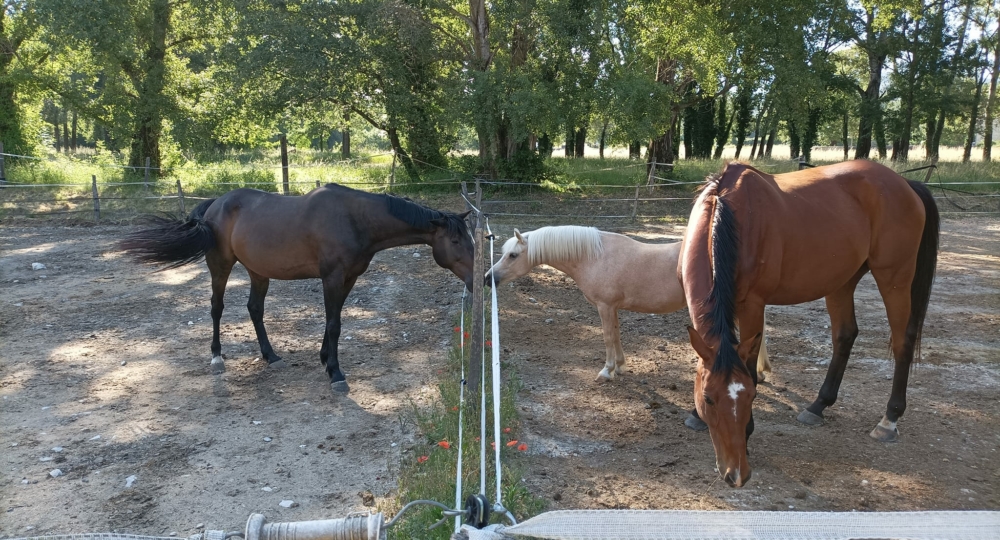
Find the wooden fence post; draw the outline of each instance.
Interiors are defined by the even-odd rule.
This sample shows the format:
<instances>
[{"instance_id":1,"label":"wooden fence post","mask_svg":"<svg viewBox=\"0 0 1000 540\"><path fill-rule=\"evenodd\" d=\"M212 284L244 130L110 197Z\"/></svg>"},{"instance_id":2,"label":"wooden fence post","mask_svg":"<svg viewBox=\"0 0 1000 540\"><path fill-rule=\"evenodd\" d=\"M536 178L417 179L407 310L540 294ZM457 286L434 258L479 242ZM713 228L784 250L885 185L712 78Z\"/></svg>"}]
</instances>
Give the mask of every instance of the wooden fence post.
<instances>
[{"instance_id":1,"label":"wooden fence post","mask_svg":"<svg viewBox=\"0 0 1000 540\"><path fill-rule=\"evenodd\" d=\"M484 281L481 276L485 275L484 261L485 249L485 238L482 217L477 210L481 205L481 187L477 178L475 197L476 204L474 209L470 201L472 195L468 191L466 182L462 182L462 190L467 202L467 208L473 210L471 214L474 230L474 258L472 300L472 307L471 311L472 323L470 341L470 359L466 378L468 388L469 402L476 408L480 402L472 397L479 395L483 357L484 331L483 311L484 307Z\"/></svg>"},{"instance_id":2,"label":"wooden fence post","mask_svg":"<svg viewBox=\"0 0 1000 540\"><path fill-rule=\"evenodd\" d=\"M320 185L320 181L318 180L316 180L316 187L317 189L321 187Z\"/></svg>"},{"instance_id":3,"label":"wooden fence post","mask_svg":"<svg viewBox=\"0 0 1000 540\"><path fill-rule=\"evenodd\" d=\"M289 195L288 157L287 150L287 140L286 135L282 132L280 140L282 171L282 176L283 192L285 196Z\"/></svg>"},{"instance_id":4,"label":"wooden fence post","mask_svg":"<svg viewBox=\"0 0 1000 540\"><path fill-rule=\"evenodd\" d=\"M182 217L186 215L184 196L180 179L179 178L176 182L178 198L180 211Z\"/></svg>"},{"instance_id":5,"label":"wooden fence post","mask_svg":"<svg viewBox=\"0 0 1000 540\"><path fill-rule=\"evenodd\" d=\"M144 189L148 191L149 187L149 178L150 164L151 158L147 156L145 160L144 181Z\"/></svg>"},{"instance_id":6,"label":"wooden fence post","mask_svg":"<svg viewBox=\"0 0 1000 540\"><path fill-rule=\"evenodd\" d=\"M657 162L653 161L651 164L649 172L647 181L647 185L651 187L653 186L656 174Z\"/></svg>"},{"instance_id":7,"label":"wooden fence post","mask_svg":"<svg viewBox=\"0 0 1000 540\"><path fill-rule=\"evenodd\" d=\"M392 162L390 178L389 183L389 188L390 192L393 189L394 185L395 170L396 170L397 155L395 151L393 153L393 162Z\"/></svg>"},{"instance_id":8,"label":"wooden fence post","mask_svg":"<svg viewBox=\"0 0 1000 540\"><path fill-rule=\"evenodd\" d=\"M805 167L805 158L803 154L800 154L799 158L798 159L798 170L803 170Z\"/></svg>"},{"instance_id":9,"label":"wooden fence post","mask_svg":"<svg viewBox=\"0 0 1000 540\"><path fill-rule=\"evenodd\" d=\"M97 183L96 179L96 175L92 175L92 191L94 210L94 217L96 223L100 220L100 201L98 193Z\"/></svg>"},{"instance_id":10,"label":"wooden fence post","mask_svg":"<svg viewBox=\"0 0 1000 540\"><path fill-rule=\"evenodd\" d=\"M641 184L637 183L635 190L635 196L632 209L631 216L631 222L635 224L637 213L637 207L639 198L640 186Z\"/></svg>"},{"instance_id":11,"label":"wooden fence post","mask_svg":"<svg viewBox=\"0 0 1000 540\"><path fill-rule=\"evenodd\" d=\"M937 156L933 156L931 163L931 166L927 169L927 173L925 175L924 184L928 183L933 173L936 168L936 165L938 160Z\"/></svg>"},{"instance_id":12,"label":"wooden fence post","mask_svg":"<svg viewBox=\"0 0 1000 540\"><path fill-rule=\"evenodd\" d=\"M6 184L5 167L5 160L3 143L0 141L0 188Z\"/></svg>"}]
</instances>

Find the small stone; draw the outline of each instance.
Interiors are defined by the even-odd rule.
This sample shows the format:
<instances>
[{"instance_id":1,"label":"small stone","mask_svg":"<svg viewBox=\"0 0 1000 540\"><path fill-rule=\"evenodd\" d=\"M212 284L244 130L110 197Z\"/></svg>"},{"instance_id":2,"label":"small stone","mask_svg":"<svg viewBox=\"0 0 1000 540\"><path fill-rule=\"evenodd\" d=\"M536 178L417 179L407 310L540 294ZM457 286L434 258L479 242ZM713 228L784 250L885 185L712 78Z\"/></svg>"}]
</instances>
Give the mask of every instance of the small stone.
<instances>
[{"instance_id":1,"label":"small stone","mask_svg":"<svg viewBox=\"0 0 1000 540\"><path fill-rule=\"evenodd\" d=\"M178 532L174 531L169 533L169 536L174 537L178 535Z\"/></svg>"},{"instance_id":2,"label":"small stone","mask_svg":"<svg viewBox=\"0 0 1000 540\"><path fill-rule=\"evenodd\" d=\"M862 480L861 483L861 485L868 485L869 483L869 481L867 480Z\"/></svg>"},{"instance_id":3,"label":"small stone","mask_svg":"<svg viewBox=\"0 0 1000 540\"><path fill-rule=\"evenodd\" d=\"M261 421L255 421L257 420L251 422L255 425L260 425L261 423Z\"/></svg>"},{"instance_id":4,"label":"small stone","mask_svg":"<svg viewBox=\"0 0 1000 540\"><path fill-rule=\"evenodd\" d=\"M669 386L669 389L673 391L677 390L677 386L675 383L671 383Z\"/></svg>"},{"instance_id":5,"label":"small stone","mask_svg":"<svg viewBox=\"0 0 1000 540\"><path fill-rule=\"evenodd\" d=\"M120 365L124 366L128 363L127 362L126 360L122 360L120 363Z\"/></svg>"},{"instance_id":6,"label":"small stone","mask_svg":"<svg viewBox=\"0 0 1000 540\"><path fill-rule=\"evenodd\" d=\"M788 505L788 507L790 510L794 510L795 508L795 506L793 505Z\"/></svg>"},{"instance_id":7,"label":"small stone","mask_svg":"<svg viewBox=\"0 0 1000 540\"><path fill-rule=\"evenodd\" d=\"M22 479L21 484L25 484L25 485L30 483L30 481L29 480L25 478L26 479Z\"/></svg>"},{"instance_id":8,"label":"small stone","mask_svg":"<svg viewBox=\"0 0 1000 540\"><path fill-rule=\"evenodd\" d=\"M15 307L23 307L23 302L19 302L14 304Z\"/></svg>"},{"instance_id":9,"label":"small stone","mask_svg":"<svg viewBox=\"0 0 1000 540\"><path fill-rule=\"evenodd\" d=\"M562 498L562 493L560 492L558 492L553 495L553 500L558 501L560 501Z\"/></svg>"},{"instance_id":10,"label":"small stone","mask_svg":"<svg viewBox=\"0 0 1000 540\"><path fill-rule=\"evenodd\" d=\"M53 469L53 470L49 472L49 475L54 478L64 475L63 471L60 470L62 469Z\"/></svg>"},{"instance_id":11,"label":"small stone","mask_svg":"<svg viewBox=\"0 0 1000 540\"><path fill-rule=\"evenodd\" d=\"M278 505L284 508L289 508L293 507L296 503L293 502L295 501L289 500L282 500Z\"/></svg>"},{"instance_id":12,"label":"small stone","mask_svg":"<svg viewBox=\"0 0 1000 540\"><path fill-rule=\"evenodd\" d=\"M29 531L34 529L36 527L32 526L26 526L24 530Z\"/></svg>"},{"instance_id":13,"label":"small stone","mask_svg":"<svg viewBox=\"0 0 1000 540\"><path fill-rule=\"evenodd\" d=\"M416 252L414 252L412 256L414 257L412 258L419 258L421 257L420 253Z\"/></svg>"},{"instance_id":14,"label":"small stone","mask_svg":"<svg viewBox=\"0 0 1000 540\"><path fill-rule=\"evenodd\" d=\"M63 451L63 447L59 446L58 446L51 448L51 451L58 453Z\"/></svg>"},{"instance_id":15,"label":"small stone","mask_svg":"<svg viewBox=\"0 0 1000 540\"><path fill-rule=\"evenodd\" d=\"M200 529L204 528L204 524L202 523L198 523L195 527L196 529Z\"/></svg>"},{"instance_id":16,"label":"small stone","mask_svg":"<svg viewBox=\"0 0 1000 540\"><path fill-rule=\"evenodd\" d=\"M808 493L804 490L799 490L794 493L794 498L799 499L806 499L808 495Z\"/></svg>"},{"instance_id":17,"label":"small stone","mask_svg":"<svg viewBox=\"0 0 1000 540\"><path fill-rule=\"evenodd\" d=\"M942 461L943 462L949 462L951 461L947 458L943 458Z\"/></svg>"},{"instance_id":18,"label":"small stone","mask_svg":"<svg viewBox=\"0 0 1000 540\"><path fill-rule=\"evenodd\" d=\"M261 491L268 492L272 492L273 490L274 489L268 486L266 486L261 488Z\"/></svg>"},{"instance_id":19,"label":"small stone","mask_svg":"<svg viewBox=\"0 0 1000 540\"><path fill-rule=\"evenodd\" d=\"M189 321L188 320L187 325L193 325L194 323L193 321Z\"/></svg>"},{"instance_id":20,"label":"small stone","mask_svg":"<svg viewBox=\"0 0 1000 540\"><path fill-rule=\"evenodd\" d=\"M263 440L265 442L271 442L272 440L272 438L270 437L264 437Z\"/></svg>"},{"instance_id":21,"label":"small stone","mask_svg":"<svg viewBox=\"0 0 1000 540\"><path fill-rule=\"evenodd\" d=\"M36 262L31 265L33 270L37 271L46 269L45 265L41 263Z\"/></svg>"},{"instance_id":22,"label":"small stone","mask_svg":"<svg viewBox=\"0 0 1000 540\"><path fill-rule=\"evenodd\" d=\"M90 438L89 440L93 441L102 439L101 438L101 435L97 435L95 436Z\"/></svg>"},{"instance_id":23,"label":"small stone","mask_svg":"<svg viewBox=\"0 0 1000 540\"><path fill-rule=\"evenodd\" d=\"M137 475L131 475L126 478L125 487L130 489L137 479Z\"/></svg>"},{"instance_id":24,"label":"small stone","mask_svg":"<svg viewBox=\"0 0 1000 540\"><path fill-rule=\"evenodd\" d=\"M549 318L547 319L545 319L545 323L552 323L553 321L553 319Z\"/></svg>"},{"instance_id":25,"label":"small stone","mask_svg":"<svg viewBox=\"0 0 1000 540\"><path fill-rule=\"evenodd\" d=\"M536 303L538 302L535 298L531 297L529 297L528 301L532 303Z\"/></svg>"}]
</instances>

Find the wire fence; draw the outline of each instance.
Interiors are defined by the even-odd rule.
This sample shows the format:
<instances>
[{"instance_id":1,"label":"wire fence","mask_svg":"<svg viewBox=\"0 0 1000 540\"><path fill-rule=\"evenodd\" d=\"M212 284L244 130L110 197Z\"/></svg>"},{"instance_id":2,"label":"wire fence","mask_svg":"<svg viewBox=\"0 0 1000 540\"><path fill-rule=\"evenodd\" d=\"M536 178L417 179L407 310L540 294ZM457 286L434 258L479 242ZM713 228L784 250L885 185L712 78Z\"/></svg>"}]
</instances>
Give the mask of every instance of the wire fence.
<instances>
[{"instance_id":1,"label":"wire fence","mask_svg":"<svg viewBox=\"0 0 1000 540\"><path fill-rule=\"evenodd\" d=\"M480 179L482 212L490 216L496 225L529 227L556 224L591 224L607 228L626 228L640 223L681 221L687 217L699 181L682 181L655 174L672 168L673 164L660 164L649 174L640 169L645 163L573 171L563 183ZM207 199L236 188L247 187L301 195L322 184L320 180L279 180L276 165L242 165L236 170L262 173L235 180L230 177L186 182L178 178L174 183L156 179L139 181L122 177L120 170L144 168L91 164L97 170L112 174L92 174L79 182L40 183L10 182L2 171L4 157L40 161L34 157L0 153L0 217L85 216L94 220L111 219L123 220L149 213L184 213L190 203ZM962 182L942 182L934 176L934 164L902 172L916 180L923 180L933 192L942 214L1000 215L1000 181ZM452 178L417 182L395 182L395 167L384 177L370 175L344 183L350 187L375 192L433 188L456 193L467 174L435 165ZM603 183L587 178L590 174L635 170L633 184ZM349 171L369 166L359 160L335 162ZM288 165L285 169L294 169L307 176L315 165ZM232 167L198 167L197 171L223 170L232 172ZM799 161L799 169L810 167L809 163Z\"/></svg>"}]
</instances>

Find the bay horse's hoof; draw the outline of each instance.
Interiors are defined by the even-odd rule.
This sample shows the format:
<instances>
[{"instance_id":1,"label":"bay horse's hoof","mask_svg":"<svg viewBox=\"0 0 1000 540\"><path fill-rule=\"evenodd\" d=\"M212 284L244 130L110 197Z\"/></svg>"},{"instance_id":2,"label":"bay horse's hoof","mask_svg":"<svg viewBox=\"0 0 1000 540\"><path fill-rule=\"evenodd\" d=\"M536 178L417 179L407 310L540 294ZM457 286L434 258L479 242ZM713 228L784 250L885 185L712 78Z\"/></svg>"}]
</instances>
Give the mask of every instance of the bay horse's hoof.
<instances>
[{"instance_id":1,"label":"bay horse's hoof","mask_svg":"<svg viewBox=\"0 0 1000 540\"><path fill-rule=\"evenodd\" d=\"M891 422L884 418L870 433L870 436L874 439L880 442L898 442L899 434L898 430L895 425L895 422Z\"/></svg>"},{"instance_id":2,"label":"bay horse's hoof","mask_svg":"<svg viewBox=\"0 0 1000 540\"><path fill-rule=\"evenodd\" d=\"M796 418L801 423L812 426L821 426L824 422L824 418L821 416L811 412L807 409L803 409Z\"/></svg>"},{"instance_id":3,"label":"bay horse's hoof","mask_svg":"<svg viewBox=\"0 0 1000 540\"><path fill-rule=\"evenodd\" d=\"M332 382L330 386L333 393L338 394L347 394L349 391L349 387L347 381L338 381L336 382Z\"/></svg>"},{"instance_id":4,"label":"bay horse's hoof","mask_svg":"<svg viewBox=\"0 0 1000 540\"><path fill-rule=\"evenodd\" d=\"M699 418L693 415L694 414L689 414L684 423L685 426L695 431L704 431L708 429L707 424Z\"/></svg>"},{"instance_id":5,"label":"bay horse's hoof","mask_svg":"<svg viewBox=\"0 0 1000 540\"><path fill-rule=\"evenodd\" d=\"M216 375L221 374L225 372L225 366L223 358L220 356L214 356L211 361L210 367L212 374Z\"/></svg>"},{"instance_id":6,"label":"bay horse's hoof","mask_svg":"<svg viewBox=\"0 0 1000 540\"><path fill-rule=\"evenodd\" d=\"M268 368L277 370L289 367L288 363L281 359L276 361L268 364Z\"/></svg>"}]
</instances>

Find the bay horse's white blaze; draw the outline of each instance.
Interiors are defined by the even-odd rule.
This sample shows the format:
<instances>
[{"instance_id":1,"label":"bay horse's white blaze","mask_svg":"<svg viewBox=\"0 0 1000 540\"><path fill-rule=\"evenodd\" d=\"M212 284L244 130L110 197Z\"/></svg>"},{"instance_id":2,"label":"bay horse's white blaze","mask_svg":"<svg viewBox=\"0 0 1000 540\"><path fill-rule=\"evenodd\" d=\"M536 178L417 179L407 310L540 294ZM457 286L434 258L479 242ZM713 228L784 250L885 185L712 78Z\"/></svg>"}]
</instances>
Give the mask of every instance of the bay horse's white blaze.
<instances>
[{"instance_id":1,"label":"bay horse's white blaze","mask_svg":"<svg viewBox=\"0 0 1000 540\"><path fill-rule=\"evenodd\" d=\"M546 264L560 270L574 280L588 301L599 309L606 351L606 364L597 377L598 381L612 380L624 369L625 357L621 344L618 310L622 309L639 313L664 314L680 310L686 306L683 289L676 274L681 243L651 244L639 242L623 235L580 226L552 226L524 233L515 230L515 236L505 241L501 258L488 272L500 285L530 273L536 265ZM762 340L757 367L759 380L764 381L764 372L772 370Z\"/></svg>"},{"instance_id":2,"label":"bay horse's white blaze","mask_svg":"<svg viewBox=\"0 0 1000 540\"><path fill-rule=\"evenodd\" d=\"M745 386L740 382L732 382L728 387L728 394L730 398L734 402L733 409L734 418L736 418L738 413L737 408L736 401L741 391L745 390ZM738 470L737 471L737 477L739 477Z\"/></svg>"}]
</instances>

